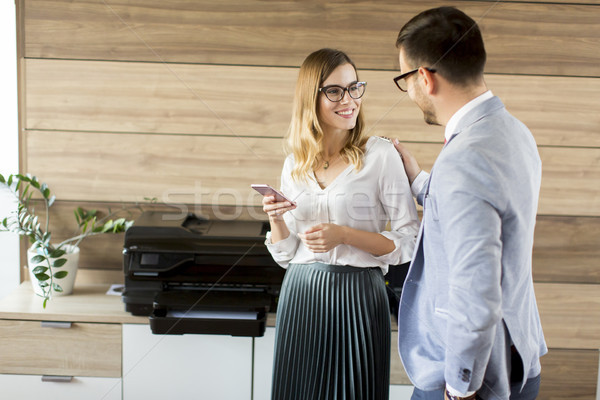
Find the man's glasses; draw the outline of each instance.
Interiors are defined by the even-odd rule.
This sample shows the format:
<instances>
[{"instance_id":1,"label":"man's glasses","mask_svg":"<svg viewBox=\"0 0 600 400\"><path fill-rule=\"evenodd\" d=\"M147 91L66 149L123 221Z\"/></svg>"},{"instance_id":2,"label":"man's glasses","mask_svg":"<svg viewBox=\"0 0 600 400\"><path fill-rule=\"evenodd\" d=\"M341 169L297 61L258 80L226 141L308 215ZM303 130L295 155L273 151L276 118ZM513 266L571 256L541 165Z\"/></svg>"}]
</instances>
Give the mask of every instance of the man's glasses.
<instances>
[{"instance_id":1,"label":"man's glasses","mask_svg":"<svg viewBox=\"0 0 600 400\"><path fill-rule=\"evenodd\" d=\"M358 99L363 96L366 88L366 82L356 82L351 84L347 87L343 87L336 85L330 85L320 88L319 87L319 92L323 92L329 101L336 102L340 102L343 98L347 90L350 97L354 99Z\"/></svg>"},{"instance_id":2,"label":"man's glasses","mask_svg":"<svg viewBox=\"0 0 600 400\"><path fill-rule=\"evenodd\" d=\"M410 71L393 78L394 82L399 89L403 92L407 92L408 88L407 87L407 83L405 79L409 76L413 74L418 71L420 67L418 68ZM436 73L435 69L426 68L425 66L425 69L432 73Z\"/></svg>"}]
</instances>

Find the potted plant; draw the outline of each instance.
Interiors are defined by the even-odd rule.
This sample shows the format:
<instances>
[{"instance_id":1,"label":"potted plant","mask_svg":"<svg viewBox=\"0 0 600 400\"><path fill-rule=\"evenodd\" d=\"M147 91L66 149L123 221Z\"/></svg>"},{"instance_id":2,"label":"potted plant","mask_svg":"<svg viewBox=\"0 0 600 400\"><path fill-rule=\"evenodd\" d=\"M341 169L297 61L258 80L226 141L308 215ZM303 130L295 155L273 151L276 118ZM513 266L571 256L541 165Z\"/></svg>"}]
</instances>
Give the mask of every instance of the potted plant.
<instances>
[{"instance_id":1,"label":"potted plant","mask_svg":"<svg viewBox=\"0 0 600 400\"><path fill-rule=\"evenodd\" d=\"M78 228L75 235L57 244L51 242L52 237L49 228L49 210L56 198L45 183L40 183L35 176L16 174L10 175L6 178L0 174L0 184L5 186L14 193L17 200L17 210L0 220L0 231L9 231L29 238L31 245L28 251L28 265L35 293L44 299L43 308L53 294L69 294L72 290L78 263L79 251L79 245L83 239L92 236L107 233L116 233L125 232L134 222L124 218L110 219L115 213L109 212L108 216L100 219L96 210L85 210L79 206L74 212ZM40 200L45 210L45 218L41 219L33 206L32 200ZM39 195L34 197L36 191Z\"/></svg>"}]
</instances>

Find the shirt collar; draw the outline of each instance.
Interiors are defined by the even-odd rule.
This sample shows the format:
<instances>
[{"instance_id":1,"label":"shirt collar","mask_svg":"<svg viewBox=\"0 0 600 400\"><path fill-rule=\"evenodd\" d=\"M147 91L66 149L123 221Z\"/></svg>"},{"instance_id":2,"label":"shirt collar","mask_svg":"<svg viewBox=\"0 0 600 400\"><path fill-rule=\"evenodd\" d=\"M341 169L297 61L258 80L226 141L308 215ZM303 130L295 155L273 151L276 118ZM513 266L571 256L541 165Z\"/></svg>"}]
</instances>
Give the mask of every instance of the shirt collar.
<instances>
[{"instance_id":1,"label":"shirt collar","mask_svg":"<svg viewBox=\"0 0 600 400\"><path fill-rule=\"evenodd\" d=\"M467 103L462 107L451 117L446 126L445 131L445 137L446 141L449 141L453 134L457 133L455 131L461 119L470 111L485 101L493 97L491 90L489 90Z\"/></svg>"}]
</instances>

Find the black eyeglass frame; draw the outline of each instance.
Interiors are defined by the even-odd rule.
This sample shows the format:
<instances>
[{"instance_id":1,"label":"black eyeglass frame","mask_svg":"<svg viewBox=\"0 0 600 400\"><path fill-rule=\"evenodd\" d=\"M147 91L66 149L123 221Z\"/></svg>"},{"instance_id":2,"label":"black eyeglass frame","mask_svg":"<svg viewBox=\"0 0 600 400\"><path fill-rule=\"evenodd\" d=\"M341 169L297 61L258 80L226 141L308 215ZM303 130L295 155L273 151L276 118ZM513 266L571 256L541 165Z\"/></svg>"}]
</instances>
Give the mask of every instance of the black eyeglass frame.
<instances>
[{"instance_id":1,"label":"black eyeglass frame","mask_svg":"<svg viewBox=\"0 0 600 400\"><path fill-rule=\"evenodd\" d=\"M324 93L327 99L332 102L338 102L342 101L347 91L349 96L353 99L359 99L363 96L366 91L367 82L363 81L357 81L359 82L354 82L347 86L348 87L344 87L337 85L330 85L319 88L318 91ZM333 88L333 87L337 88L342 89L342 95L339 100L332 100L327 94L327 89ZM359 97L353 97L349 90L350 86L359 85L365 88Z\"/></svg>"},{"instance_id":2,"label":"black eyeglass frame","mask_svg":"<svg viewBox=\"0 0 600 400\"><path fill-rule=\"evenodd\" d=\"M408 72L402 74L392 79L400 91L405 92L407 92L407 90L403 89L398 82L399 81L406 78L411 75L417 72L421 67L415 69ZM436 70L431 68L423 67L423 68L432 73L436 73Z\"/></svg>"}]
</instances>

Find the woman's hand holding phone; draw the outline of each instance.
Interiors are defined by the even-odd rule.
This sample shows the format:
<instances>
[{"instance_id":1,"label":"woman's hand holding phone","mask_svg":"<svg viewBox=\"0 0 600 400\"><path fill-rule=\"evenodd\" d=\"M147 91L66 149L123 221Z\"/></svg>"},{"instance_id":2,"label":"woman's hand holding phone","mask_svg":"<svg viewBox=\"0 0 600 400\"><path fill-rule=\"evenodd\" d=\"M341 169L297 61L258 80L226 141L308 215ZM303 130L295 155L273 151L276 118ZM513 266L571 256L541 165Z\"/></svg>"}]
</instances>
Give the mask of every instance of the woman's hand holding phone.
<instances>
[{"instance_id":1,"label":"woman's hand holding phone","mask_svg":"<svg viewBox=\"0 0 600 400\"><path fill-rule=\"evenodd\" d=\"M288 201L281 202L276 200L275 196L267 195L263 197L263 211L268 214L269 218L276 221L283 220L283 214L296 208L296 204L292 204Z\"/></svg>"},{"instance_id":2,"label":"woman's hand holding phone","mask_svg":"<svg viewBox=\"0 0 600 400\"><path fill-rule=\"evenodd\" d=\"M270 220L274 222L283 220L282 216L285 212L290 211L296 208L296 204L280 192L270 186L262 184L255 184L251 187L263 194L263 198L262 202L263 206L263 211L269 216Z\"/></svg>"}]
</instances>

